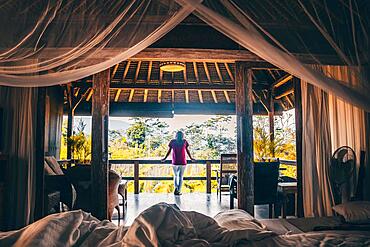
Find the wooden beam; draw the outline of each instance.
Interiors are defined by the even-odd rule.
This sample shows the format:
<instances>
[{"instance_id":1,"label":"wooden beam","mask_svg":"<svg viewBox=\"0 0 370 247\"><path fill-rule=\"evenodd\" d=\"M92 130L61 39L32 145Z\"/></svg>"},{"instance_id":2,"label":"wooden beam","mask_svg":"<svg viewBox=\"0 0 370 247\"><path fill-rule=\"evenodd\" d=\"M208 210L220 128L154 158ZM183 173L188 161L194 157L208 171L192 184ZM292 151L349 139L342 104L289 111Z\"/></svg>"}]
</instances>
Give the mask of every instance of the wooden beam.
<instances>
[{"instance_id":1,"label":"wooden beam","mask_svg":"<svg viewBox=\"0 0 370 247\"><path fill-rule=\"evenodd\" d=\"M110 102L110 116L125 117L157 117L161 116L166 117L173 117L172 110L174 110L175 114L206 115L236 115L235 104L223 103L220 102L216 104L212 102L208 103L207 102L201 103L194 103L190 101L189 104L182 102L163 102L159 103L155 102L146 102L148 103L140 102ZM76 115L86 116L87 115L91 115L91 105L85 101L76 111ZM259 104L253 104L253 111L254 115L260 115L267 116L266 110ZM283 113L280 111L275 111L275 115L280 115Z\"/></svg>"},{"instance_id":2,"label":"wooden beam","mask_svg":"<svg viewBox=\"0 0 370 247\"><path fill-rule=\"evenodd\" d=\"M129 70L131 61L127 61L126 65L122 78L121 82L123 83L125 80Z\"/></svg>"},{"instance_id":3,"label":"wooden beam","mask_svg":"<svg viewBox=\"0 0 370 247\"><path fill-rule=\"evenodd\" d=\"M161 104L162 91L163 90L158 90L157 100L159 104L160 102Z\"/></svg>"},{"instance_id":4,"label":"wooden beam","mask_svg":"<svg viewBox=\"0 0 370 247\"><path fill-rule=\"evenodd\" d=\"M114 100L116 103L119 99L122 89L118 89L115 96Z\"/></svg>"},{"instance_id":5,"label":"wooden beam","mask_svg":"<svg viewBox=\"0 0 370 247\"><path fill-rule=\"evenodd\" d=\"M74 88L74 92L75 90L74 95L76 98L79 94L80 90L79 86L78 88Z\"/></svg>"},{"instance_id":6,"label":"wooden beam","mask_svg":"<svg viewBox=\"0 0 370 247\"><path fill-rule=\"evenodd\" d=\"M131 89L130 92L128 100L128 102L131 102L133 98L135 90L136 89Z\"/></svg>"},{"instance_id":7,"label":"wooden beam","mask_svg":"<svg viewBox=\"0 0 370 247\"><path fill-rule=\"evenodd\" d=\"M93 90L91 87L90 90L86 98L86 101L90 101L91 98L93 94Z\"/></svg>"},{"instance_id":8,"label":"wooden beam","mask_svg":"<svg viewBox=\"0 0 370 247\"><path fill-rule=\"evenodd\" d=\"M45 215L44 208L44 172L45 150L45 120L46 98L46 88L41 87L38 88L37 103L37 115L35 139L36 139L35 147L35 179L36 183L34 187L36 191L35 198L35 220L41 219Z\"/></svg>"},{"instance_id":9,"label":"wooden beam","mask_svg":"<svg viewBox=\"0 0 370 247\"><path fill-rule=\"evenodd\" d=\"M143 102L146 103L147 101L148 93L148 89L145 89L144 91L144 95Z\"/></svg>"},{"instance_id":10,"label":"wooden beam","mask_svg":"<svg viewBox=\"0 0 370 247\"><path fill-rule=\"evenodd\" d=\"M227 91L225 89L223 92L227 102L230 103L231 103L231 101Z\"/></svg>"},{"instance_id":11,"label":"wooden beam","mask_svg":"<svg viewBox=\"0 0 370 247\"><path fill-rule=\"evenodd\" d=\"M137 80L140 70L141 65L141 61L138 61L137 67L136 70L134 79L134 83L138 81Z\"/></svg>"},{"instance_id":12,"label":"wooden beam","mask_svg":"<svg viewBox=\"0 0 370 247\"><path fill-rule=\"evenodd\" d=\"M185 61L189 62L198 61L235 63L235 61L258 62L267 63L263 60L248 50L236 50L214 49L202 49L180 48L148 48L131 57L130 60L137 61L137 60L146 61ZM318 60L322 64L329 65L344 65L344 63L335 55L312 54L302 53L293 53L294 56L305 64L317 64ZM99 47L99 51L89 53L89 57L81 56L88 60L105 59L109 59L123 52L127 52L127 48L108 48L100 49ZM39 59L48 59L56 57L71 51L72 48L45 48L43 53L39 55ZM0 53L7 51L7 49L1 49Z\"/></svg>"},{"instance_id":13,"label":"wooden beam","mask_svg":"<svg viewBox=\"0 0 370 247\"><path fill-rule=\"evenodd\" d=\"M160 68L159 73L160 76L159 77L159 84L162 84L163 76L163 72Z\"/></svg>"},{"instance_id":14,"label":"wooden beam","mask_svg":"<svg viewBox=\"0 0 370 247\"><path fill-rule=\"evenodd\" d=\"M147 80L148 84L150 82L152 67L152 61L149 61L148 69Z\"/></svg>"},{"instance_id":15,"label":"wooden beam","mask_svg":"<svg viewBox=\"0 0 370 247\"><path fill-rule=\"evenodd\" d=\"M217 104L218 102L216 95L214 90L211 90L212 97L215 103Z\"/></svg>"},{"instance_id":16,"label":"wooden beam","mask_svg":"<svg viewBox=\"0 0 370 247\"><path fill-rule=\"evenodd\" d=\"M196 82L199 83L200 83L199 77L198 70L196 62L193 62L194 74L195 74Z\"/></svg>"},{"instance_id":17,"label":"wooden beam","mask_svg":"<svg viewBox=\"0 0 370 247\"><path fill-rule=\"evenodd\" d=\"M289 74L287 75L286 75L279 79L279 80L272 84L272 86L276 88L284 84L292 79L293 77L293 76Z\"/></svg>"},{"instance_id":18,"label":"wooden beam","mask_svg":"<svg viewBox=\"0 0 370 247\"><path fill-rule=\"evenodd\" d=\"M252 70L246 63L238 62L236 64L235 78L236 92L236 103L237 125L237 142L238 170L237 196L238 200L238 208L242 209L248 212L252 215L254 214L254 175L253 152L253 123L252 118L253 112L252 93L253 95L252 86Z\"/></svg>"},{"instance_id":19,"label":"wooden beam","mask_svg":"<svg viewBox=\"0 0 370 247\"><path fill-rule=\"evenodd\" d=\"M289 95L286 95L285 97L288 102L290 106L290 107L294 107L294 105L291 99L290 99Z\"/></svg>"},{"instance_id":20,"label":"wooden beam","mask_svg":"<svg viewBox=\"0 0 370 247\"><path fill-rule=\"evenodd\" d=\"M186 103L189 103L189 91L187 90L185 90L185 97Z\"/></svg>"},{"instance_id":21,"label":"wooden beam","mask_svg":"<svg viewBox=\"0 0 370 247\"><path fill-rule=\"evenodd\" d=\"M218 76L221 83L225 83L224 82L219 66L217 62L215 62L215 65Z\"/></svg>"},{"instance_id":22,"label":"wooden beam","mask_svg":"<svg viewBox=\"0 0 370 247\"><path fill-rule=\"evenodd\" d=\"M156 90L160 89L165 90L186 90L184 89L191 90L204 90L225 91L223 90L234 91L236 87L232 84L211 84L211 85L203 83L198 84L194 83L183 84L177 83L156 84L152 83L151 84L137 83L126 83L122 84L116 84L112 85L111 89L119 89L117 88L126 89L145 89Z\"/></svg>"},{"instance_id":23,"label":"wooden beam","mask_svg":"<svg viewBox=\"0 0 370 247\"><path fill-rule=\"evenodd\" d=\"M229 76L231 80L231 81L235 81L234 78L233 73L232 73L230 68L229 67L228 63L224 63L226 69Z\"/></svg>"},{"instance_id":24,"label":"wooden beam","mask_svg":"<svg viewBox=\"0 0 370 247\"><path fill-rule=\"evenodd\" d=\"M91 198L92 214L100 220L108 219L108 144L108 133L109 111L109 91L110 73L108 69L97 74L93 75L93 86L94 92L92 102L92 143L91 176Z\"/></svg>"},{"instance_id":25,"label":"wooden beam","mask_svg":"<svg viewBox=\"0 0 370 247\"><path fill-rule=\"evenodd\" d=\"M277 96L275 96L275 99L280 99L294 92L294 88L293 88L291 89L290 89L281 94Z\"/></svg>"},{"instance_id":26,"label":"wooden beam","mask_svg":"<svg viewBox=\"0 0 370 247\"><path fill-rule=\"evenodd\" d=\"M302 133L303 135L302 108L302 101L301 86L300 79L294 77L293 80L294 84L295 102L295 114L296 136L296 147L297 181L297 217L304 217L303 204L303 190L302 163L302 154L303 138Z\"/></svg>"},{"instance_id":27,"label":"wooden beam","mask_svg":"<svg viewBox=\"0 0 370 247\"><path fill-rule=\"evenodd\" d=\"M185 64L183 72L184 82L186 85L188 82L187 75L186 62Z\"/></svg>"},{"instance_id":28,"label":"wooden beam","mask_svg":"<svg viewBox=\"0 0 370 247\"><path fill-rule=\"evenodd\" d=\"M200 103L204 103L203 99L202 92L201 90L198 90L198 95Z\"/></svg>"},{"instance_id":29,"label":"wooden beam","mask_svg":"<svg viewBox=\"0 0 370 247\"><path fill-rule=\"evenodd\" d=\"M208 66L206 62L203 62L204 69L207 77L208 83L212 84L210 83L212 83L210 75L208 68Z\"/></svg>"},{"instance_id":30,"label":"wooden beam","mask_svg":"<svg viewBox=\"0 0 370 247\"><path fill-rule=\"evenodd\" d=\"M259 95L258 94L255 90L252 90L253 92L252 98L254 96L256 98L257 98L266 110L268 113L270 110L269 105L267 101L262 97Z\"/></svg>"},{"instance_id":31,"label":"wooden beam","mask_svg":"<svg viewBox=\"0 0 370 247\"><path fill-rule=\"evenodd\" d=\"M118 69L120 64L119 63L115 65L113 70L112 73L111 78L113 79Z\"/></svg>"}]
</instances>

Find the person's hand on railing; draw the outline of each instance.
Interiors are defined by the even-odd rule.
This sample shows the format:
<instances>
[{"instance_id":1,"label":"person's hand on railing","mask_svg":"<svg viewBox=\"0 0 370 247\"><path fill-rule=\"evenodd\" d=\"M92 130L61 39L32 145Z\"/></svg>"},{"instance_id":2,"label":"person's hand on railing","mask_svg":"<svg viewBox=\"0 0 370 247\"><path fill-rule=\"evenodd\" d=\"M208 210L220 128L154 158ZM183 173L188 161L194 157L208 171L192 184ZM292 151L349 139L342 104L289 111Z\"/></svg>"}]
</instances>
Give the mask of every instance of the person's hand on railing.
<instances>
[{"instance_id":1,"label":"person's hand on railing","mask_svg":"<svg viewBox=\"0 0 370 247\"><path fill-rule=\"evenodd\" d=\"M191 162L193 162L193 163L197 161L195 160L197 159L191 158Z\"/></svg>"},{"instance_id":2,"label":"person's hand on railing","mask_svg":"<svg viewBox=\"0 0 370 247\"><path fill-rule=\"evenodd\" d=\"M167 160L164 158L160 160L162 161L161 162L163 163Z\"/></svg>"}]
</instances>

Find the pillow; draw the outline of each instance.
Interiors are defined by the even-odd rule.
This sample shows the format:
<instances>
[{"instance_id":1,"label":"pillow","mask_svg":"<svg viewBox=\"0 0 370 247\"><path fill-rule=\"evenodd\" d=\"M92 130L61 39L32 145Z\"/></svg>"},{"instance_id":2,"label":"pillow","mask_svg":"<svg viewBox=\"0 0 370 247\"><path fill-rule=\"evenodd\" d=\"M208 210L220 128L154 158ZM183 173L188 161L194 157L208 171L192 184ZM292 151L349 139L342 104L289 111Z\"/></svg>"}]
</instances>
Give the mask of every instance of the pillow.
<instances>
[{"instance_id":1,"label":"pillow","mask_svg":"<svg viewBox=\"0 0 370 247\"><path fill-rule=\"evenodd\" d=\"M336 213L344 217L344 218L347 223L360 224L370 224L370 201L355 201L351 202L347 202L339 205L334 206L333 209Z\"/></svg>"},{"instance_id":2,"label":"pillow","mask_svg":"<svg viewBox=\"0 0 370 247\"><path fill-rule=\"evenodd\" d=\"M63 171L61 169L59 164L55 158L56 157L51 156L47 156L46 155L45 160L56 175L64 175Z\"/></svg>"},{"instance_id":3,"label":"pillow","mask_svg":"<svg viewBox=\"0 0 370 247\"><path fill-rule=\"evenodd\" d=\"M50 167L46 161L44 161L44 170L46 175L56 175L56 174Z\"/></svg>"},{"instance_id":4,"label":"pillow","mask_svg":"<svg viewBox=\"0 0 370 247\"><path fill-rule=\"evenodd\" d=\"M253 216L243 210L237 209L233 209L231 210L223 211L214 216L215 221L222 227L223 227L229 230L255 229L261 230L265 230L266 228L263 224L256 220L255 220Z\"/></svg>"}]
</instances>

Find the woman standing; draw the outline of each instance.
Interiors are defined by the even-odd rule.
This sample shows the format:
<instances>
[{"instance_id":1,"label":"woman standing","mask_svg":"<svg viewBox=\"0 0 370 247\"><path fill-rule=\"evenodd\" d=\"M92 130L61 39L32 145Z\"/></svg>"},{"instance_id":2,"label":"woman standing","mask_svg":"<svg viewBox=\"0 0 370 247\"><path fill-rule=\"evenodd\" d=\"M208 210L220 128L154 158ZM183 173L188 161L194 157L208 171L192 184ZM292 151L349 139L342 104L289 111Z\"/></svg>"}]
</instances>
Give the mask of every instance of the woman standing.
<instances>
[{"instance_id":1,"label":"woman standing","mask_svg":"<svg viewBox=\"0 0 370 247\"><path fill-rule=\"evenodd\" d=\"M172 163L174 174L174 188L175 186L174 194L177 195L181 195L181 189L183 181L183 176L187 161L186 158L186 153L187 153L189 157L193 162L194 160L192 157L188 148L189 146L188 142L184 139L184 135L183 132L179 131L176 134L176 138L170 141L168 151L165 156L161 161L164 162L172 150Z\"/></svg>"}]
</instances>

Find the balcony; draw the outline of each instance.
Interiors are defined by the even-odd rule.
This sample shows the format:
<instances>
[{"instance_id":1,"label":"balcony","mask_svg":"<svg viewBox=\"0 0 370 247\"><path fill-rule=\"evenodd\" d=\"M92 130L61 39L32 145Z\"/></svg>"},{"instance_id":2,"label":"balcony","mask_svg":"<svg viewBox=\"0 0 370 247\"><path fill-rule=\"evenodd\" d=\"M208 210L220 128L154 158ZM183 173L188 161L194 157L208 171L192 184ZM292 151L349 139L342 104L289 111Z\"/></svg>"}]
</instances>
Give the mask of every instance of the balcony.
<instances>
[{"instance_id":1,"label":"balcony","mask_svg":"<svg viewBox=\"0 0 370 247\"><path fill-rule=\"evenodd\" d=\"M111 168L120 174L123 179L129 181L127 209L124 221L129 225L137 215L147 208L154 204L161 202L173 203L183 210L194 210L209 216L213 216L220 211L229 209L229 197L227 193L222 194L221 200L217 197L216 192L217 183L216 178L216 172L219 168L220 160L196 160L196 162L188 161L187 169L184 177L183 196L174 196L172 192L172 172L171 161L162 162L158 160L138 159L140 160L109 160ZM281 177L288 176L287 172L291 173L295 171L296 165L295 161L280 160L281 164ZM260 206L255 206L255 213L257 218L268 218L268 207L264 205ZM196 181L200 182L197 189L191 188L191 183ZM162 182L166 183L165 189L155 190ZM118 223L118 215L114 214L113 217L114 222ZM149 184L151 182L155 183Z\"/></svg>"}]
</instances>

